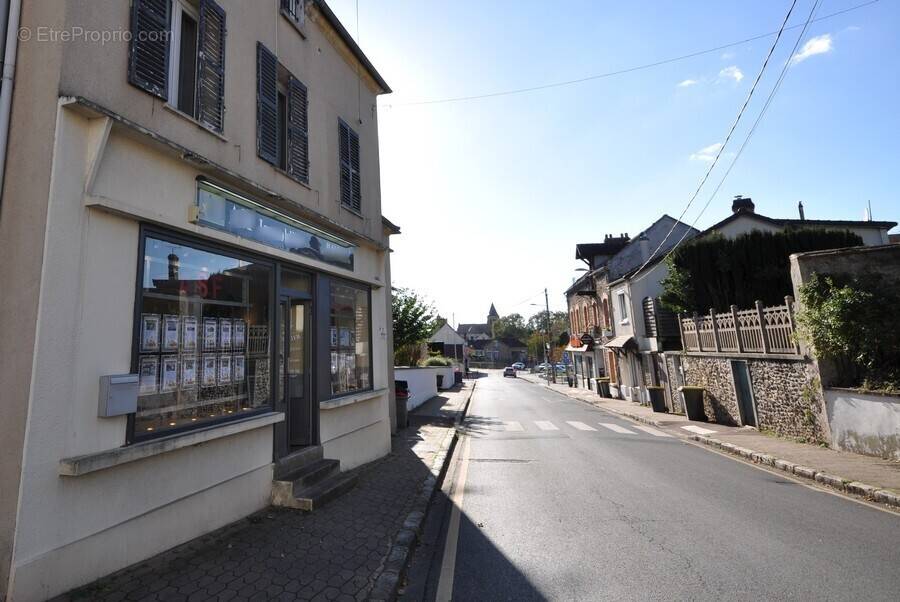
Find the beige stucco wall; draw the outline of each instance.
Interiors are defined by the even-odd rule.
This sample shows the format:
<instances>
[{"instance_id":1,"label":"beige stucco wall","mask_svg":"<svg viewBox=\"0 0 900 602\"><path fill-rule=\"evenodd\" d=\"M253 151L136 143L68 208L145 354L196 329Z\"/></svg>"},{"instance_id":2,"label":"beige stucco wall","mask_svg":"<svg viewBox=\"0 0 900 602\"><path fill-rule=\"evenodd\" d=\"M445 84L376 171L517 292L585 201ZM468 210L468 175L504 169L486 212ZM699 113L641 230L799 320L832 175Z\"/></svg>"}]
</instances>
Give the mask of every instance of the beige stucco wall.
<instances>
[{"instance_id":1,"label":"beige stucco wall","mask_svg":"<svg viewBox=\"0 0 900 602\"><path fill-rule=\"evenodd\" d=\"M0 262L0 281L5 283L0 314L0 413L0 435L5 451L0 468L0 592L20 600L42 599L60 593L234 520L267 504L271 485L272 427L268 426L79 477L58 476L61 458L115 448L125 444L125 418L97 418L98 376L129 371L140 220L155 223L373 285L372 332L375 395L366 401L322 412L321 431L326 456L340 458L345 469L374 459L390 451L388 330L387 259L381 221L374 91L363 76L361 85L344 51L332 47L333 35L308 22L305 41L277 11L276 0L256 3L222 0L228 19L225 137L214 136L127 82L127 43L21 43L0 227L0 253L16 261ZM196 202L196 177L204 172L165 145L60 98L80 95L258 184L240 192L259 198L267 189L308 208L360 235L353 271L336 268L188 223L188 208ZM311 186L298 184L256 157L255 43L258 38L310 89ZM81 26L97 30L128 28L128 4L114 0L72 1L25 3L22 26ZM337 117L348 120L360 135L363 191L363 218L341 208L338 198Z\"/></svg>"},{"instance_id":2,"label":"beige stucco wall","mask_svg":"<svg viewBox=\"0 0 900 602\"><path fill-rule=\"evenodd\" d=\"M127 83L128 42L66 44L60 87L61 94L86 97L192 150L201 155L376 241L382 238L376 103L369 77L357 73L330 40L342 45L314 9L305 27L306 40L278 10L279 0L218 0L226 13L225 104L226 109L223 136L215 136L165 107L163 101ZM256 41L262 42L292 74L307 85L309 102L310 187L304 187L256 156ZM338 117L352 125L361 138L362 218L342 208L339 199L338 171ZM118 0L66 1L66 26L113 31L129 29L129 3Z\"/></svg>"},{"instance_id":3,"label":"beige stucco wall","mask_svg":"<svg viewBox=\"0 0 900 602\"><path fill-rule=\"evenodd\" d=\"M0 255L6 259L0 263L0 359L0 440L4 452L0 456L0 599L6 590L15 532L16 509L18 505L21 457L31 384L34 343L48 195L56 111L56 97L62 49L51 45L20 46L17 61L17 80L14 86L5 176L0 207ZM22 8L20 26L34 28L38 22L55 27L62 23L63 13L59 4L48 2L25 2ZM22 77L23 73L42 73L38 78Z\"/></svg>"}]
</instances>

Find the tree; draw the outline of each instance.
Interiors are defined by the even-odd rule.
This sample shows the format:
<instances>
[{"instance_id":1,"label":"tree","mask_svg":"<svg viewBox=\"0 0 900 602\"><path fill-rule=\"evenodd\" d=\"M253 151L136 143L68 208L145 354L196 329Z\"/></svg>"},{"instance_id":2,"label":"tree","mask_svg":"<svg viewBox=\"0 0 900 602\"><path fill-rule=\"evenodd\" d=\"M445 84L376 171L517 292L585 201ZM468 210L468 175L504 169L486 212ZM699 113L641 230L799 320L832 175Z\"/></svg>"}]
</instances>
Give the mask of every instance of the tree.
<instances>
[{"instance_id":1,"label":"tree","mask_svg":"<svg viewBox=\"0 0 900 602\"><path fill-rule=\"evenodd\" d=\"M498 319L494 324L493 332L495 338L507 338L524 339L528 336L529 332L526 326L524 318L519 313L513 313Z\"/></svg>"},{"instance_id":2,"label":"tree","mask_svg":"<svg viewBox=\"0 0 900 602\"><path fill-rule=\"evenodd\" d=\"M566 312L560 311L551 311L549 315L550 319L550 341L551 343L559 339L562 334L568 332L568 316ZM530 317L525 327L530 331L535 332L545 332L547 321L547 310L543 310Z\"/></svg>"},{"instance_id":3,"label":"tree","mask_svg":"<svg viewBox=\"0 0 900 602\"><path fill-rule=\"evenodd\" d=\"M422 344L431 336L435 329L437 313L432 305L412 290L401 288L392 288L392 307L394 356L395 365L415 365L421 357Z\"/></svg>"}]
</instances>

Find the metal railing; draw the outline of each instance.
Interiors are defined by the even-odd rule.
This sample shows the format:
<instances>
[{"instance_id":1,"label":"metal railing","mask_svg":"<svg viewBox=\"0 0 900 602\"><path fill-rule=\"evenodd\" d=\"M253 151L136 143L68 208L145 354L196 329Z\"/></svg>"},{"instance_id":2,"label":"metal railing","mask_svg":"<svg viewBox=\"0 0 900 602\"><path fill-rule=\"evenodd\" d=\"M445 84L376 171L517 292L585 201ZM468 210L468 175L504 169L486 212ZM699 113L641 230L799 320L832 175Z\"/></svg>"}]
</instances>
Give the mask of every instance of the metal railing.
<instances>
[{"instance_id":1,"label":"metal railing","mask_svg":"<svg viewBox=\"0 0 900 602\"><path fill-rule=\"evenodd\" d=\"M730 312L718 313L711 309L708 315L701 316L697 314L686 318L679 315L679 323L683 347L686 352L748 353L790 355L800 355L800 349L795 337L794 301L791 296L786 296L784 305L769 307L764 307L759 300L753 309L740 310L732 304Z\"/></svg>"}]
</instances>

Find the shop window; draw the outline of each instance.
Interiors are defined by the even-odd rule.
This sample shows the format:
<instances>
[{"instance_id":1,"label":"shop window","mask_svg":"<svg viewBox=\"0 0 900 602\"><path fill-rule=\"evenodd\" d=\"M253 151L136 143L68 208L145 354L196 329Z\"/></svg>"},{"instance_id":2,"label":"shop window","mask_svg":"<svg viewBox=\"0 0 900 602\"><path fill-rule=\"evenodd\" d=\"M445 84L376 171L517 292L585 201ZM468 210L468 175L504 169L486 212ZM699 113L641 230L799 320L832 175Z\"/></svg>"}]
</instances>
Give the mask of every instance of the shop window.
<instances>
[{"instance_id":1,"label":"shop window","mask_svg":"<svg viewBox=\"0 0 900 602\"><path fill-rule=\"evenodd\" d=\"M370 309L370 293L367 287L335 279L330 284L330 350L331 372L331 391L334 396L370 389L372 385L371 380Z\"/></svg>"},{"instance_id":2,"label":"shop window","mask_svg":"<svg viewBox=\"0 0 900 602\"><path fill-rule=\"evenodd\" d=\"M270 346L271 318L270 313L271 267L161 239L147 236L144 245L136 346L140 393L134 421L134 440L239 417L271 406Z\"/></svg>"}]
</instances>

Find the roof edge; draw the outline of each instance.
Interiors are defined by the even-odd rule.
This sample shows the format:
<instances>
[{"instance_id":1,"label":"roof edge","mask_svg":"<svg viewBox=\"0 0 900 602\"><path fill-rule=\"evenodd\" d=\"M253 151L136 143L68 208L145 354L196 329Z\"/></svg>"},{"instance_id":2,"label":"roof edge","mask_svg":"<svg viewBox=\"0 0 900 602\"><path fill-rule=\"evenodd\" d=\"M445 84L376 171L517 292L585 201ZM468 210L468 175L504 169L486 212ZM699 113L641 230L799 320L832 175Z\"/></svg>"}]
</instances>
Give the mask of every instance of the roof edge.
<instances>
[{"instance_id":1,"label":"roof edge","mask_svg":"<svg viewBox=\"0 0 900 602\"><path fill-rule=\"evenodd\" d=\"M314 0L314 3L328 22L336 31L341 39L348 47L354 56L363 66L367 70L369 74L382 89L385 94L393 93L390 87L378 72L374 66L325 1L326 0Z\"/></svg>"}]
</instances>

